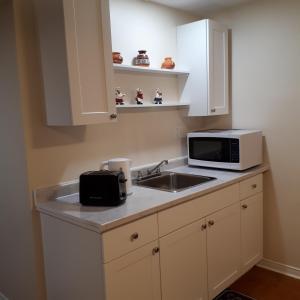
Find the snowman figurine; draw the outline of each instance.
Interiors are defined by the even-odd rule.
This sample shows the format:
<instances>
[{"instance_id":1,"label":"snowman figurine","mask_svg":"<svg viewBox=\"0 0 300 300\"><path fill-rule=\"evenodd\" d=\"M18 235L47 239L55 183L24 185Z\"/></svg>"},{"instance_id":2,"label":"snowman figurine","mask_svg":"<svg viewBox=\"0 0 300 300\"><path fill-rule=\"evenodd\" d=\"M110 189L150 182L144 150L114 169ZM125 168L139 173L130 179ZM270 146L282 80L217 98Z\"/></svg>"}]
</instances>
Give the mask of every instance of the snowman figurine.
<instances>
[{"instance_id":1,"label":"snowman figurine","mask_svg":"<svg viewBox=\"0 0 300 300\"><path fill-rule=\"evenodd\" d=\"M135 98L136 104L141 105L143 104L143 93L141 89L139 87L136 91L137 93Z\"/></svg>"},{"instance_id":2,"label":"snowman figurine","mask_svg":"<svg viewBox=\"0 0 300 300\"><path fill-rule=\"evenodd\" d=\"M160 88L159 90L157 87L155 96L154 100L154 104L162 104L162 99L163 101L162 96L162 91L161 93Z\"/></svg>"}]
</instances>

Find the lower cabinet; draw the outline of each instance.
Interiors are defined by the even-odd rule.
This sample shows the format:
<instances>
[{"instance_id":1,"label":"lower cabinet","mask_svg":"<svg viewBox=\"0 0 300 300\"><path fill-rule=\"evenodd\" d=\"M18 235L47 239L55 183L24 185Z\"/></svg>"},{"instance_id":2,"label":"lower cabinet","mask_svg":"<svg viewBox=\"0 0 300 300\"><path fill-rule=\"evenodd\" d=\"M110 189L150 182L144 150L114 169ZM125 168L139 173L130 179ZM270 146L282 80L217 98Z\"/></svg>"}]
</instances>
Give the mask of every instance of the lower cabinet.
<instances>
[{"instance_id":1,"label":"lower cabinet","mask_svg":"<svg viewBox=\"0 0 300 300\"><path fill-rule=\"evenodd\" d=\"M159 239L160 251L161 287L163 300L201 300L212 299L233 283L237 279L241 276L242 272L246 271L255 265L262 257L262 193L260 193L216 212L199 221L195 222L165 236Z\"/></svg>"},{"instance_id":2,"label":"lower cabinet","mask_svg":"<svg viewBox=\"0 0 300 300\"><path fill-rule=\"evenodd\" d=\"M243 182L239 186L248 193L241 193L239 200L228 206L222 208L213 213L193 222L180 227L172 232L170 226L164 228L170 228L159 239L105 264L106 292L106 300L187 300L212 300L242 275L262 259L263 241L263 222L263 208L262 183L260 189L250 188L255 184L257 188L261 178L255 177ZM171 210L169 215L178 216L180 205ZM158 217L158 227L162 224L162 220ZM188 214L184 218L188 223ZM141 230L142 226L136 226ZM145 235L141 233L141 239ZM152 223L156 223L153 218Z\"/></svg>"},{"instance_id":3,"label":"lower cabinet","mask_svg":"<svg viewBox=\"0 0 300 300\"><path fill-rule=\"evenodd\" d=\"M160 300L161 298L160 273L158 241L155 241L125 255L108 263L104 264L105 280L106 300Z\"/></svg>"},{"instance_id":4,"label":"lower cabinet","mask_svg":"<svg viewBox=\"0 0 300 300\"><path fill-rule=\"evenodd\" d=\"M242 201L241 202L241 250L242 272L248 271L251 267L257 263L262 259L263 247L263 197L262 192L253 196Z\"/></svg>"},{"instance_id":5,"label":"lower cabinet","mask_svg":"<svg viewBox=\"0 0 300 300\"><path fill-rule=\"evenodd\" d=\"M206 226L205 220L201 220L178 230L164 237L159 240L160 246L161 286L162 284L162 299L167 300L207 300L207 280L206 251L206 234L205 230Z\"/></svg>"},{"instance_id":6,"label":"lower cabinet","mask_svg":"<svg viewBox=\"0 0 300 300\"><path fill-rule=\"evenodd\" d=\"M212 299L225 289L239 277L240 265L241 242L240 239L240 202L219 211L207 217L207 247L208 279L209 299Z\"/></svg>"},{"instance_id":7,"label":"lower cabinet","mask_svg":"<svg viewBox=\"0 0 300 300\"><path fill-rule=\"evenodd\" d=\"M227 188L170 208L164 211L160 218L157 213L113 229L100 235L94 231L42 214L43 242L48 295L48 300L65 299L79 299L86 294L90 300L211 300L262 259L263 247L263 211L262 174L240 182L239 187ZM78 240L82 240L86 242L78 245ZM211 205L213 200L213 208L208 210ZM239 196L235 195L239 189Z\"/></svg>"}]
</instances>

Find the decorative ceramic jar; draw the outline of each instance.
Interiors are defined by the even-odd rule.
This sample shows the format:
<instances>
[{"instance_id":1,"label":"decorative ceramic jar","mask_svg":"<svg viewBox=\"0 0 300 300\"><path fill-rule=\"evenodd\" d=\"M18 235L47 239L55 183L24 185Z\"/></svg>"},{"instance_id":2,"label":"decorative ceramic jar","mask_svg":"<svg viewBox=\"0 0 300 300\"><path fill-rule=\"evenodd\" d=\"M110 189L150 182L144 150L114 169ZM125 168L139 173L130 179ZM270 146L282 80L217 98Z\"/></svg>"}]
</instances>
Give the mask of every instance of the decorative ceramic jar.
<instances>
[{"instance_id":1,"label":"decorative ceramic jar","mask_svg":"<svg viewBox=\"0 0 300 300\"><path fill-rule=\"evenodd\" d=\"M148 66L150 65L150 61L148 55L145 53L148 51L144 50L138 50L139 54L137 56L134 60L134 64L137 66L149 67Z\"/></svg>"},{"instance_id":2,"label":"decorative ceramic jar","mask_svg":"<svg viewBox=\"0 0 300 300\"><path fill-rule=\"evenodd\" d=\"M123 60L123 57L122 57L120 52L112 52L113 63L120 64L122 64Z\"/></svg>"},{"instance_id":3,"label":"decorative ceramic jar","mask_svg":"<svg viewBox=\"0 0 300 300\"><path fill-rule=\"evenodd\" d=\"M171 57L167 57L164 59L164 63L163 61L161 68L166 69L173 69L175 66L175 64Z\"/></svg>"}]
</instances>

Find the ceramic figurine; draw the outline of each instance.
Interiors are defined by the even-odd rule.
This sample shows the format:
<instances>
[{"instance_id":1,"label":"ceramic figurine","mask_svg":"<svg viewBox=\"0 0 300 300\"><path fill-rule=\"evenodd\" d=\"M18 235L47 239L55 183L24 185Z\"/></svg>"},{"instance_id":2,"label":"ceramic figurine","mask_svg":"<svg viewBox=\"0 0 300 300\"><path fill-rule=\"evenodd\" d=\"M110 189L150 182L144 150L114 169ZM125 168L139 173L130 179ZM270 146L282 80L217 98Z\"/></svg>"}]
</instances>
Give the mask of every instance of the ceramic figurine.
<instances>
[{"instance_id":1,"label":"ceramic figurine","mask_svg":"<svg viewBox=\"0 0 300 300\"><path fill-rule=\"evenodd\" d=\"M144 50L138 50L139 54L137 56L134 60L134 64L137 66L149 67L150 63L150 61L148 55L145 53L148 51Z\"/></svg>"},{"instance_id":2,"label":"ceramic figurine","mask_svg":"<svg viewBox=\"0 0 300 300\"><path fill-rule=\"evenodd\" d=\"M122 64L123 60L123 58L120 53L121 52L112 52L113 63L120 64Z\"/></svg>"},{"instance_id":3,"label":"ceramic figurine","mask_svg":"<svg viewBox=\"0 0 300 300\"><path fill-rule=\"evenodd\" d=\"M123 93L122 93L119 87L118 86L115 90L115 97L116 105L124 105L124 97L127 95Z\"/></svg>"},{"instance_id":4,"label":"ceramic figurine","mask_svg":"<svg viewBox=\"0 0 300 300\"><path fill-rule=\"evenodd\" d=\"M154 104L162 104L163 99L162 98L162 91L161 93L160 89L156 89L156 94L154 100Z\"/></svg>"},{"instance_id":5,"label":"ceramic figurine","mask_svg":"<svg viewBox=\"0 0 300 300\"><path fill-rule=\"evenodd\" d=\"M163 61L161 68L166 69L173 69L175 66L175 64L171 57L167 57L164 59L164 63Z\"/></svg>"},{"instance_id":6,"label":"ceramic figurine","mask_svg":"<svg viewBox=\"0 0 300 300\"><path fill-rule=\"evenodd\" d=\"M143 93L141 89L139 87L136 91L137 93L135 98L136 104L141 105L143 104Z\"/></svg>"}]
</instances>

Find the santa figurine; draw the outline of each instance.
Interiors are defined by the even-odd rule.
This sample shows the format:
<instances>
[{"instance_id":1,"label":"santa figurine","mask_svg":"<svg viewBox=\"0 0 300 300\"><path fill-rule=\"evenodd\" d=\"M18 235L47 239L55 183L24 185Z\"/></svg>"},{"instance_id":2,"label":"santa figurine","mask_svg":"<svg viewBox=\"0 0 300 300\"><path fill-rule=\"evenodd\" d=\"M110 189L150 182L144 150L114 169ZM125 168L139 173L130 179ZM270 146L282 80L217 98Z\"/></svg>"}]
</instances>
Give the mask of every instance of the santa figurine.
<instances>
[{"instance_id":1,"label":"santa figurine","mask_svg":"<svg viewBox=\"0 0 300 300\"><path fill-rule=\"evenodd\" d=\"M135 98L136 104L141 105L143 104L143 93L141 89L139 87L136 91L137 93Z\"/></svg>"},{"instance_id":2,"label":"santa figurine","mask_svg":"<svg viewBox=\"0 0 300 300\"><path fill-rule=\"evenodd\" d=\"M119 87L118 86L115 90L115 97L116 105L124 105L124 97L127 95L123 93L122 93Z\"/></svg>"},{"instance_id":3,"label":"santa figurine","mask_svg":"<svg viewBox=\"0 0 300 300\"><path fill-rule=\"evenodd\" d=\"M162 96L162 91L161 93L160 88L159 90L157 87L155 96L154 100L154 104L162 104L162 99L163 101Z\"/></svg>"}]
</instances>

